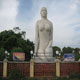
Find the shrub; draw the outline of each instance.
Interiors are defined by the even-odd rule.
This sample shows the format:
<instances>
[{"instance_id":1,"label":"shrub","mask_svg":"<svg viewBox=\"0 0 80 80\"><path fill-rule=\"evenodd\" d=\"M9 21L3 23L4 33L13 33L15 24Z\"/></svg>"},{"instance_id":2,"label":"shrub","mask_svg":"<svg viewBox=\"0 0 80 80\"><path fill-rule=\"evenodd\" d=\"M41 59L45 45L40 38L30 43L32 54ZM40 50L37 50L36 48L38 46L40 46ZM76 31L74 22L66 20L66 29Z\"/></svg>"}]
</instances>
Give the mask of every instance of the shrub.
<instances>
[{"instance_id":1,"label":"shrub","mask_svg":"<svg viewBox=\"0 0 80 80\"><path fill-rule=\"evenodd\" d=\"M76 73L69 75L70 80L71 79L76 79L74 78L80 79L80 73Z\"/></svg>"},{"instance_id":2,"label":"shrub","mask_svg":"<svg viewBox=\"0 0 80 80\"><path fill-rule=\"evenodd\" d=\"M29 78L26 80L40 80L37 78Z\"/></svg>"},{"instance_id":3,"label":"shrub","mask_svg":"<svg viewBox=\"0 0 80 80\"><path fill-rule=\"evenodd\" d=\"M59 77L55 80L68 80L70 79L66 77L60 78L62 77Z\"/></svg>"},{"instance_id":4,"label":"shrub","mask_svg":"<svg viewBox=\"0 0 80 80\"><path fill-rule=\"evenodd\" d=\"M16 68L15 70L11 70L8 77L9 80L24 80L25 77L19 73L19 72Z\"/></svg>"}]
</instances>

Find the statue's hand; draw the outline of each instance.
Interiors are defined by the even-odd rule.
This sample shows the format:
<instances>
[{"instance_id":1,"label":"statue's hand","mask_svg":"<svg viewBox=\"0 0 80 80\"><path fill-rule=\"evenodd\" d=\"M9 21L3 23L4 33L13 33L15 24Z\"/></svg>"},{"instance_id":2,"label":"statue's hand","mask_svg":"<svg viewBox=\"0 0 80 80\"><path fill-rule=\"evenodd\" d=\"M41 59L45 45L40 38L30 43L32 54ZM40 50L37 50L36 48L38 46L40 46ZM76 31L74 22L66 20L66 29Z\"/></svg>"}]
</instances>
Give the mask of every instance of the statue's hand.
<instances>
[{"instance_id":1,"label":"statue's hand","mask_svg":"<svg viewBox=\"0 0 80 80\"><path fill-rule=\"evenodd\" d=\"M36 57L37 55L37 51L36 50L34 54L35 54Z\"/></svg>"},{"instance_id":2,"label":"statue's hand","mask_svg":"<svg viewBox=\"0 0 80 80\"><path fill-rule=\"evenodd\" d=\"M52 52L52 48L50 47L48 47L45 49L45 53L49 53Z\"/></svg>"},{"instance_id":3,"label":"statue's hand","mask_svg":"<svg viewBox=\"0 0 80 80\"><path fill-rule=\"evenodd\" d=\"M49 45L45 48L48 49L52 47L51 44L47 44Z\"/></svg>"},{"instance_id":4,"label":"statue's hand","mask_svg":"<svg viewBox=\"0 0 80 80\"><path fill-rule=\"evenodd\" d=\"M51 48L52 46L52 40L51 40L48 45L47 48Z\"/></svg>"}]
</instances>

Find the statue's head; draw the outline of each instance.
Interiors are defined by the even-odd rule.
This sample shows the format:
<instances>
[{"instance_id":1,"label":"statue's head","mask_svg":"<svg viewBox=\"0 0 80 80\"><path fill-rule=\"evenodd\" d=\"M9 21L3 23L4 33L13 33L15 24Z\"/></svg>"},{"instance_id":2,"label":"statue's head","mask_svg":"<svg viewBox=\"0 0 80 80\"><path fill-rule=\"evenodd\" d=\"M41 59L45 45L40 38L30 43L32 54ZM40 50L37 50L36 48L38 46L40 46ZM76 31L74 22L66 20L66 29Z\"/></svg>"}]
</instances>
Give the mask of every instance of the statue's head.
<instances>
[{"instance_id":1,"label":"statue's head","mask_svg":"<svg viewBox=\"0 0 80 80\"><path fill-rule=\"evenodd\" d=\"M44 7L42 7L41 9L41 13L40 11L42 17L47 17L47 9Z\"/></svg>"}]
</instances>

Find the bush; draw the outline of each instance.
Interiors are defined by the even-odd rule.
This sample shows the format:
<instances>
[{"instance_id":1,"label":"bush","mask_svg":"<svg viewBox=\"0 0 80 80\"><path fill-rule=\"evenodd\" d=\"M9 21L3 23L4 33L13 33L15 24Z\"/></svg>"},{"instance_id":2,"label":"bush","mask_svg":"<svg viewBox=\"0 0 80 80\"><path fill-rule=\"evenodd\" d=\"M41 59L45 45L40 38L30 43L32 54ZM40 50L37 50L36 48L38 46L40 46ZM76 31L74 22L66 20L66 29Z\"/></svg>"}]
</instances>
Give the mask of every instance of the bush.
<instances>
[{"instance_id":1,"label":"bush","mask_svg":"<svg viewBox=\"0 0 80 80\"><path fill-rule=\"evenodd\" d=\"M70 80L71 79L76 79L74 78L80 79L80 73L77 73L69 75Z\"/></svg>"},{"instance_id":2,"label":"bush","mask_svg":"<svg viewBox=\"0 0 80 80\"><path fill-rule=\"evenodd\" d=\"M2 80L1 76L0 79L1 80Z\"/></svg>"},{"instance_id":3,"label":"bush","mask_svg":"<svg viewBox=\"0 0 80 80\"><path fill-rule=\"evenodd\" d=\"M8 77L9 80L24 80L26 78L24 76L20 74L18 70L14 69L16 70L11 70Z\"/></svg>"},{"instance_id":4,"label":"bush","mask_svg":"<svg viewBox=\"0 0 80 80\"><path fill-rule=\"evenodd\" d=\"M0 77L0 80L10 80L8 78L4 78Z\"/></svg>"},{"instance_id":5,"label":"bush","mask_svg":"<svg viewBox=\"0 0 80 80\"><path fill-rule=\"evenodd\" d=\"M70 79L66 77L60 78L62 77L59 77L55 80L68 80Z\"/></svg>"},{"instance_id":6,"label":"bush","mask_svg":"<svg viewBox=\"0 0 80 80\"><path fill-rule=\"evenodd\" d=\"M41 79L35 78L29 78L26 80L39 80Z\"/></svg>"}]
</instances>

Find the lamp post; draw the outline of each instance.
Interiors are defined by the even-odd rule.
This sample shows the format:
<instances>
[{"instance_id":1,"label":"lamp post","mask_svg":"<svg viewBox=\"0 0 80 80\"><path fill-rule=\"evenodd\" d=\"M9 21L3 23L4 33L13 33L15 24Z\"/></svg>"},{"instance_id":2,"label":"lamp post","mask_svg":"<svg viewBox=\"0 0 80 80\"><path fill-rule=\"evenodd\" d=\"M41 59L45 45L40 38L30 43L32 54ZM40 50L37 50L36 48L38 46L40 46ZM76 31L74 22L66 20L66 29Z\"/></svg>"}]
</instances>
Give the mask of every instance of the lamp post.
<instances>
[{"instance_id":1,"label":"lamp post","mask_svg":"<svg viewBox=\"0 0 80 80\"><path fill-rule=\"evenodd\" d=\"M59 51L57 50L56 51L56 56L57 54L56 58L59 54Z\"/></svg>"},{"instance_id":2,"label":"lamp post","mask_svg":"<svg viewBox=\"0 0 80 80\"><path fill-rule=\"evenodd\" d=\"M30 53L31 55L31 60L33 57L33 51L31 49Z\"/></svg>"},{"instance_id":3,"label":"lamp post","mask_svg":"<svg viewBox=\"0 0 80 80\"><path fill-rule=\"evenodd\" d=\"M7 50L6 52L5 50L5 57L6 59L9 58L9 54L10 55Z\"/></svg>"},{"instance_id":4,"label":"lamp post","mask_svg":"<svg viewBox=\"0 0 80 80\"><path fill-rule=\"evenodd\" d=\"M58 49L56 52L57 56L59 53Z\"/></svg>"},{"instance_id":5,"label":"lamp post","mask_svg":"<svg viewBox=\"0 0 80 80\"><path fill-rule=\"evenodd\" d=\"M73 49L72 53L76 52L74 51Z\"/></svg>"},{"instance_id":6,"label":"lamp post","mask_svg":"<svg viewBox=\"0 0 80 80\"><path fill-rule=\"evenodd\" d=\"M60 56L61 56L60 52L59 55Z\"/></svg>"}]
</instances>

